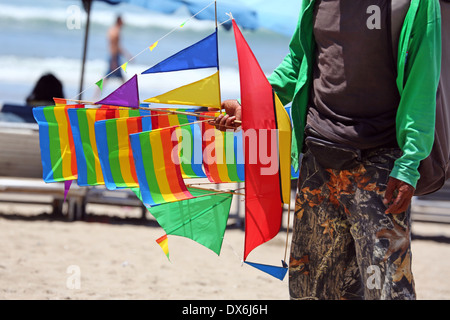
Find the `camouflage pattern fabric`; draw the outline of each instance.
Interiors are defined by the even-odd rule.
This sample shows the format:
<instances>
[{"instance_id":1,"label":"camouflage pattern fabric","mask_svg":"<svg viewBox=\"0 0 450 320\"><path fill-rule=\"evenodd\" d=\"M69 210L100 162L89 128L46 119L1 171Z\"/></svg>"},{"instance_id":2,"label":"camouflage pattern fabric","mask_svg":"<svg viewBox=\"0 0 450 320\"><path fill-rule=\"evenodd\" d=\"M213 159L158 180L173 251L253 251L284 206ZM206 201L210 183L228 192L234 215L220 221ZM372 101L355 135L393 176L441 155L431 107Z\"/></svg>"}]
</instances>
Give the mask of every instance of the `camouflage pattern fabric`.
<instances>
[{"instance_id":1,"label":"camouflage pattern fabric","mask_svg":"<svg viewBox=\"0 0 450 320\"><path fill-rule=\"evenodd\" d=\"M289 288L291 299L415 299L414 279L411 272L410 227L410 210L397 215L385 214L386 207L382 202L389 176L395 161L402 153L397 149L378 149L367 154L360 165L350 170L323 169L308 150L303 157L298 185L289 270Z\"/></svg>"}]
</instances>

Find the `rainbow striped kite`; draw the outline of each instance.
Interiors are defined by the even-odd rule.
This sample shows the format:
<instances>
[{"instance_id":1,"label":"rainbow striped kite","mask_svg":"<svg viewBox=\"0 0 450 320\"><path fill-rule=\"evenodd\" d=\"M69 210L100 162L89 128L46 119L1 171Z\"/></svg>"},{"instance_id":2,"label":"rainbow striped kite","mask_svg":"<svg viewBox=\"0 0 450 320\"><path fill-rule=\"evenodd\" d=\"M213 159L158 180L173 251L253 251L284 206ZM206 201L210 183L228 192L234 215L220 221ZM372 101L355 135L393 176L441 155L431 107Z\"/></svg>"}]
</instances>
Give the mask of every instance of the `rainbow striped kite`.
<instances>
[{"instance_id":1,"label":"rainbow striped kite","mask_svg":"<svg viewBox=\"0 0 450 320\"><path fill-rule=\"evenodd\" d=\"M167 111L171 110L176 112L180 111L186 113L184 114L171 114L167 112L152 110L152 129L158 129L181 126L180 130L176 130L179 147L179 153L181 164L181 171L183 179L192 178L205 178L206 176L202 166L202 133L199 125L195 123L197 119L195 116L185 114L189 112L195 112L197 109L167 109ZM190 123L190 125L185 125Z\"/></svg>"},{"instance_id":2,"label":"rainbow striped kite","mask_svg":"<svg viewBox=\"0 0 450 320\"><path fill-rule=\"evenodd\" d=\"M128 109L120 109L117 107L105 106L98 108L68 109L68 112L74 140L75 146L78 171L78 177L77 182L79 186L92 186L105 184L99 158L94 126L95 122L108 119L118 118L131 115Z\"/></svg>"},{"instance_id":3,"label":"rainbow striped kite","mask_svg":"<svg viewBox=\"0 0 450 320\"><path fill-rule=\"evenodd\" d=\"M130 135L130 140L134 158L137 176L143 203L147 206L153 206L159 204L183 200L192 198L182 178L180 166L180 161L178 153L178 144L175 138L177 135L175 126L170 128L153 130Z\"/></svg>"},{"instance_id":4,"label":"rainbow striped kite","mask_svg":"<svg viewBox=\"0 0 450 320\"><path fill-rule=\"evenodd\" d=\"M41 158L43 169L43 180L48 183L65 181L77 179L77 168L75 146L69 120L68 111L73 108L84 108L84 105L69 105L65 106L57 106L37 107L33 108L33 115L39 126L39 134Z\"/></svg>"},{"instance_id":5,"label":"rainbow striped kite","mask_svg":"<svg viewBox=\"0 0 450 320\"><path fill-rule=\"evenodd\" d=\"M98 148L98 153L106 188L110 190L114 190L118 188L130 188L139 186L134 163L130 142L129 135L140 132L153 129L149 110L127 109L120 112L126 112L119 118L100 121L95 122L95 135Z\"/></svg>"},{"instance_id":6,"label":"rainbow striped kite","mask_svg":"<svg viewBox=\"0 0 450 320\"><path fill-rule=\"evenodd\" d=\"M244 164L242 131L235 132L231 131L224 132L216 129L216 127L206 122L201 122L202 128L203 144L202 148L203 156L203 165L209 181L216 183L243 182L245 178L244 171ZM203 113L206 115L211 115L218 116L220 113Z\"/></svg>"}]
</instances>

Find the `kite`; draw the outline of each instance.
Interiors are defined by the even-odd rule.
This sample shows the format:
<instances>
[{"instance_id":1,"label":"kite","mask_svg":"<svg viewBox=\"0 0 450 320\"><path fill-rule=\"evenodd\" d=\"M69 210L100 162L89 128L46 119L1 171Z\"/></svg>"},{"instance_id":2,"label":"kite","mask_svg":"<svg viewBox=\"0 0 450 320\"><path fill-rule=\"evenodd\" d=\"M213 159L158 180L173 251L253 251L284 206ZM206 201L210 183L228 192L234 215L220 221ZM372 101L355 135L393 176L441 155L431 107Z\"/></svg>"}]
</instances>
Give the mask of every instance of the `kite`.
<instances>
[{"instance_id":1,"label":"kite","mask_svg":"<svg viewBox=\"0 0 450 320\"><path fill-rule=\"evenodd\" d=\"M210 182L220 183L237 182L244 182L244 165L242 131L236 131L232 130L225 132L216 130L214 126L206 122L201 122L203 137L203 161L206 174ZM217 117L219 113L208 113Z\"/></svg>"},{"instance_id":2,"label":"kite","mask_svg":"<svg viewBox=\"0 0 450 320\"><path fill-rule=\"evenodd\" d=\"M258 246L268 241L278 234L280 229L284 203L290 205L290 153L292 129L289 116L270 85L253 53L233 19L233 26L238 56L240 77L242 113L242 128L246 137L253 133L256 141L245 143L245 212L245 239L244 262L252 250ZM271 166L276 165L278 170L271 170L263 160L264 150L271 150L272 160ZM250 157L256 152L260 156L250 162ZM276 139L268 138L269 134Z\"/></svg>"},{"instance_id":3,"label":"kite","mask_svg":"<svg viewBox=\"0 0 450 320\"><path fill-rule=\"evenodd\" d=\"M170 202L183 200L192 198L182 178L181 173L180 165L174 161L178 154L174 150L178 144L172 138L177 127L170 127L168 128L158 129L137 134L131 134L130 138L139 185L141 191L143 203L148 206Z\"/></svg>"},{"instance_id":4,"label":"kite","mask_svg":"<svg viewBox=\"0 0 450 320\"><path fill-rule=\"evenodd\" d=\"M215 32L187 48L177 53L145 71L141 74L168 72L205 68L213 68L217 71L205 78L151 98L143 101L149 103L172 104L183 105L221 109L221 101L220 84L219 67L217 25Z\"/></svg>"},{"instance_id":5,"label":"kite","mask_svg":"<svg viewBox=\"0 0 450 320\"><path fill-rule=\"evenodd\" d=\"M188 114L193 112L197 109L169 109L164 112L152 110L152 128L154 129L172 127L180 127L180 130L176 130L179 149L179 153L181 165L182 178L202 178L206 177L202 164L202 134L199 126L195 123L197 118ZM176 113L169 113L166 111L174 112Z\"/></svg>"},{"instance_id":6,"label":"kite","mask_svg":"<svg viewBox=\"0 0 450 320\"><path fill-rule=\"evenodd\" d=\"M46 183L68 181L77 179L77 167L74 140L68 114L68 110L74 108L84 108L84 105L69 105L65 106L53 106L37 107L33 108L33 115L38 124L39 130L40 151L43 169L43 179Z\"/></svg>"},{"instance_id":7,"label":"kite","mask_svg":"<svg viewBox=\"0 0 450 320\"><path fill-rule=\"evenodd\" d=\"M212 75L200 80L173 90L158 96L144 100L144 102L148 102L166 104L186 105L193 106L199 106L220 109L221 105L221 101L218 88L219 84L219 72L217 72Z\"/></svg>"},{"instance_id":8,"label":"kite","mask_svg":"<svg viewBox=\"0 0 450 320\"><path fill-rule=\"evenodd\" d=\"M156 240L156 241L163 251L169 261L170 261L169 249L168 245L168 241L167 234L165 234Z\"/></svg>"},{"instance_id":9,"label":"kite","mask_svg":"<svg viewBox=\"0 0 450 320\"><path fill-rule=\"evenodd\" d=\"M95 104L103 104L117 106L136 108L139 107L139 96L137 75L134 76L105 98Z\"/></svg>"},{"instance_id":10,"label":"kite","mask_svg":"<svg viewBox=\"0 0 450 320\"><path fill-rule=\"evenodd\" d=\"M141 73L144 74L167 72L196 69L205 68L218 68L217 36L217 32L212 33L212 34L189 47L184 49L143 72Z\"/></svg>"},{"instance_id":11,"label":"kite","mask_svg":"<svg viewBox=\"0 0 450 320\"><path fill-rule=\"evenodd\" d=\"M280 230L284 204L290 206L290 194L291 180L299 176L291 162L292 127L289 108L283 106L264 75L257 60L236 24L232 18L239 67L242 111L241 130L220 131L207 122L221 114L221 104L217 22L215 32L140 73L135 75L104 98L96 102L90 102L55 98L55 106L33 108L33 113L39 125L41 156L45 182L65 181L66 192L73 181L84 187L103 185L109 190L129 188L142 202L164 231L164 235L156 240L169 261L168 236L178 236L190 239L220 255L233 197L237 195L244 196L245 206L245 226L243 262L281 280L285 277L287 266L283 259L281 267L251 262L247 260L253 250L274 238ZM138 77L157 77L159 73L180 72L193 69L211 69L211 74L203 79L140 101ZM230 190L202 187L214 184L230 184ZM156 108L152 104L182 105L186 107ZM148 47L152 52L162 39ZM219 110L217 112L205 111L205 107ZM243 184L244 188L234 188L235 184ZM125 70L128 62L118 67ZM202 183L190 179L204 179ZM69 106L69 100L78 103ZM237 189L246 189L242 194Z\"/></svg>"},{"instance_id":12,"label":"kite","mask_svg":"<svg viewBox=\"0 0 450 320\"><path fill-rule=\"evenodd\" d=\"M99 159L104 177L105 185L107 189L112 190L123 188L137 187L138 183L134 165L130 143L129 135L144 130L151 130L151 125L150 112L145 110L137 110L131 109L129 115L122 117L95 122L95 136L98 147L98 151Z\"/></svg>"},{"instance_id":13,"label":"kite","mask_svg":"<svg viewBox=\"0 0 450 320\"><path fill-rule=\"evenodd\" d=\"M103 106L99 108L85 108L69 109L68 113L72 130L76 153L76 157L78 172L78 177L77 182L79 186L92 186L105 184L99 156L95 131L95 124L100 121L109 119L122 118L127 118L132 116L136 116L140 114L151 114L145 111L121 108L110 106ZM99 142L100 149L102 146L103 141Z\"/></svg>"},{"instance_id":14,"label":"kite","mask_svg":"<svg viewBox=\"0 0 450 320\"><path fill-rule=\"evenodd\" d=\"M189 188L189 192L193 195L193 199L163 204L147 208L168 235L174 235L188 238L199 243L219 255L221 250L224 235L226 228L233 195L225 193L218 194L213 191ZM141 198L140 189L132 189L139 198Z\"/></svg>"}]
</instances>

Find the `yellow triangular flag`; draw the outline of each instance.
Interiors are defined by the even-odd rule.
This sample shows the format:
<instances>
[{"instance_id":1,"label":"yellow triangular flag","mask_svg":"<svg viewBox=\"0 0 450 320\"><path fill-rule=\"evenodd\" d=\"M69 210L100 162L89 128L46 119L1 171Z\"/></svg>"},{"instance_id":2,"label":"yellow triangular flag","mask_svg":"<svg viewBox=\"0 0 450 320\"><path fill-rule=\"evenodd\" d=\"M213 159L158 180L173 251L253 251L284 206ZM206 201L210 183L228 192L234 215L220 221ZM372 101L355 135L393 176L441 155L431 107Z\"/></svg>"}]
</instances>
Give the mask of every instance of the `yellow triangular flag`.
<instances>
[{"instance_id":1,"label":"yellow triangular flag","mask_svg":"<svg viewBox=\"0 0 450 320\"><path fill-rule=\"evenodd\" d=\"M128 62L125 62L125 63L121 65L121 67L125 73L126 71L126 70Z\"/></svg>"},{"instance_id":2,"label":"yellow triangular flag","mask_svg":"<svg viewBox=\"0 0 450 320\"><path fill-rule=\"evenodd\" d=\"M144 100L144 102L149 102L165 104L186 105L195 106L212 107L217 109L221 109L221 103L219 83L219 72L217 72L211 76L190 84L178 88L158 96Z\"/></svg>"},{"instance_id":3,"label":"yellow triangular flag","mask_svg":"<svg viewBox=\"0 0 450 320\"><path fill-rule=\"evenodd\" d=\"M150 51L154 51L152 50L158 45L158 41L157 41L149 47Z\"/></svg>"},{"instance_id":4,"label":"yellow triangular flag","mask_svg":"<svg viewBox=\"0 0 450 320\"><path fill-rule=\"evenodd\" d=\"M169 253L168 242L167 234L164 235L156 240L156 241L160 246L168 259L170 261Z\"/></svg>"}]
</instances>

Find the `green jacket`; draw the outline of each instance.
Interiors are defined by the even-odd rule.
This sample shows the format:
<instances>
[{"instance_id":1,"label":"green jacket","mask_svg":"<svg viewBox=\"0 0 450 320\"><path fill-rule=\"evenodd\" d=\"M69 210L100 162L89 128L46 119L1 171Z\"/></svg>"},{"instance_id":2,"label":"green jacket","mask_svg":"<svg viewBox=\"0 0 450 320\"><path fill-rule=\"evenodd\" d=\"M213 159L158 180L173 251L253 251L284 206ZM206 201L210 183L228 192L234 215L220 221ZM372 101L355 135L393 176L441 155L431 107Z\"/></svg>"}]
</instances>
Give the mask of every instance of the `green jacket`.
<instances>
[{"instance_id":1,"label":"green jacket","mask_svg":"<svg viewBox=\"0 0 450 320\"><path fill-rule=\"evenodd\" d=\"M395 163L391 176L408 183L415 187L420 176L417 169L421 161L430 154L434 140L436 100L436 93L439 81L441 57L441 30L439 1L433 0L411 0L411 4L402 27L399 42L397 70L398 68L397 85L401 97L396 118L396 130L397 140L403 154ZM303 0L297 27L289 45L289 53L268 79L280 99L285 105L292 102L292 114L294 134L292 153L293 164L298 163L298 151L302 150L304 139L304 128L306 123L307 109L312 83L312 75L315 52L315 42L313 34L313 11L315 0Z\"/></svg>"}]
</instances>

